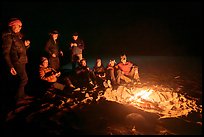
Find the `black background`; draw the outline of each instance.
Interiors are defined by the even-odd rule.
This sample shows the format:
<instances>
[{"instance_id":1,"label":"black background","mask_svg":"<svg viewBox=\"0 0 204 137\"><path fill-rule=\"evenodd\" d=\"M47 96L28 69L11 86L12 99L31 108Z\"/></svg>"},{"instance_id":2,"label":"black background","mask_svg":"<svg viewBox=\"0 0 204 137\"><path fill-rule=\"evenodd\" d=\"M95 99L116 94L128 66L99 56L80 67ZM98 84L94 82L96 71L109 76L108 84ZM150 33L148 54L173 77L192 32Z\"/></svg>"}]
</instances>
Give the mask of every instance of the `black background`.
<instances>
[{"instance_id":1,"label":"black background","mask_svg":"<svg viewBox=\"0 0 204 137\"><path fill-rule=\"evenodd\" d=\"M146 56L150 55L161 56L201 56L202 38L202 2L197 1L161 2L152 2L114 1L110 2L106 1L102 1L96 2L92 1L64 2L36 2L1 2L2 8L1 28L4 29L7 24L8 19L12 17L17 17L21 19L23 23L23 28L22 30L31 41L31 51L33 55L42 49L50 31L56 28L60 33L61 46L65 52L65 54L69 54L68 44L73 32L78 31L79 35L84 41L86 45L84 52L85 56L100 55L102 56L107 55L117 55L123 53L131 55L137 55Z\"/></svg>"}]
</instances>

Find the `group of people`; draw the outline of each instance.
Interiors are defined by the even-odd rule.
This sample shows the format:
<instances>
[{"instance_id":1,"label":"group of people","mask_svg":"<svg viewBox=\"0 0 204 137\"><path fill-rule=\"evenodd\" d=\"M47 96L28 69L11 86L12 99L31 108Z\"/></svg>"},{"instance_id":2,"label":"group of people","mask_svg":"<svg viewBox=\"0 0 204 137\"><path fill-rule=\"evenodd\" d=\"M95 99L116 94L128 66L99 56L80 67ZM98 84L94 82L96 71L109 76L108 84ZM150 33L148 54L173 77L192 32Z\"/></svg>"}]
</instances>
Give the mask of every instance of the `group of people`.
<instances>
[{"instance_id":1,"label":"group of people","mask_svg":"<svg viewBox=\"0 0 204 137\"><path fill-rule=\"evenodd\" d=\"M40 61L39 68L39 78L47 83L48 87L61 89L63 90L66 86L74 90L79 90L89 89L94 90L98 88L106 89L107 88L115 88L123 82L128 83L132 82L135 83L140 83L139 73L138 70L138 66L127 60L126 54L121 55L119 63L115 63L115 59L110 59L110 61L105 68L103 64L101 58L96 59L96 62L92 70L89 66L87 66L86 60L83 56L84 42L78 37L78 33L74 33L72 41L70 43L71 54L72 68L73 71L67 75L62 74L60 71L60 56L63 56L63 51L59 47L58 39L59 33L56 29L50 33L50 38L47 42L45 46L45 50L48 56L42 56ZM26 68L26 64L28 61L26 50L30 47L30 41L24 38L20 31L22 27L22 23L20 19L16 18L13 18L9 21L8 26L9 27L8 31L2 34L2 42L3 55L9 69L11 75L18 75L19 81L18 90L16 96L15 96L17 101L27 97L25 90L25 87L28 82L28 78Z\"/></svg>"},{"instance_id":2,"label":"group of people","mask_svg":"<svg viewBox=\"0 0 204 137\"><path fill-rule=\"evenodd\" d=\"M77 89L82 90L86 90L86 89L90 90L99 89L105 91L106 88L111 88L116 89L122 82L127 83L135 83L140 84L140 80L138 71L138 67L131 62L126 60L128 59L127 58L125 54L121 56L121 61L117 64L114 59L111 59L106 67L103 65L102 60L101 58L97 58L95 64L92 69L88 66L85 58L82 58L79 62L79 63L72 73L71 73L67 75L60 76L61 72L56 70L50 66L48 64L48 60L46 57L42 57L39 71L41 80L45 80L56 88L61 90L61 87L59 87L55 86L56 82L61 83L56 85L61 86L59 85L63 84L71 89L75 90ZM62 91L65 88L63 87Z\"/></svg>"},{"instance_id":3,"label":"group of people","mask_svg":"<svg viewBox=\"0 0 204 137\"><path fill-rule=\"evenodd\" d=\"M59 42L58 38L59 36L59 32L57 30L53 30L49 35L50 36L47 42L46 41L45 50L46 51L50 66L56 70L59 70L60 66L60 59L59 57L64 55L62 50L59 47ZM69 48L71 51L71 55L72 69L75 69L80 60L83 58L82 54L84 47L84 41L81 39L79 37L77 32L76 32L74 33L73 33L71 41L69 44Z\"/></svg>"}]
</instances>

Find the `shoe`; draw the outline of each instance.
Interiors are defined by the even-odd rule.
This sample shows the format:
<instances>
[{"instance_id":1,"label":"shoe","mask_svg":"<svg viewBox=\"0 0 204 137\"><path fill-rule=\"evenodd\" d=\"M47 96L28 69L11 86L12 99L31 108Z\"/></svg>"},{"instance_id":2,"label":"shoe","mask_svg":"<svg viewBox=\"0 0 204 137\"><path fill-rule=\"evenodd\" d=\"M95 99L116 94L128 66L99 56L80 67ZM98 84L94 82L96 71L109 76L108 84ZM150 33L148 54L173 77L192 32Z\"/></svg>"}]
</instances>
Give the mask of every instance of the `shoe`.
<instances>
[{"instance_id":1,"label":"shoe","mask_svg":"<svg viewBox=\"0 0 204 137\"><path fill-rule=\"evenodd\" d=\"M90 85L94 85L93 81L90 81L89 83Z\"/></svg>"},{"instance_id":2,"label":"shoe","mask_svg":"<svg viewBox=\"0 0 204 137\"><path fill-rule=\"evenodd\" d=\"M33 99L35 97L26 95L24 98L25 99Z\"/></svg>"},{"instance_id":3,"label":"shoe","mask_svg":"<svg viewBox=\"0 0 204 137\"><path fill-rule=\"evenodd\" d=\"M71 89L72 88L77 88L72 84L70 84Z\"/></svg>"},{"instance_id":4,"label":"shoe","mask_svg":"<svg viewBox=\"0 0 204 137\"><path fill-rule=\"evenodd\" d=\"M82 89L78 88L76 88L72 91L80 91Z\"/></svg>"},{"instance_id":5,"label":"shoe","mask_svg":"<svg viewBox=\"0 0 204 137\"><path fill-rule=\"evenodd\" d=\"M68 98L66 102L67 103L72 103L73 101L73 99L69 98Z\"/></svg>"},{"instance_id":6,"label":"shoe","mask_svg":"<svg viewBox=\"0 0 204 137\"><path fill-rule=\"evenodd\" d=\"M82 91L84 91L88 89L86 87L82 87Z\"/></svg>"},{"instance_id":7,"label":"shoe","mask_svg":"<svg viewBox=\"0 0 204 137\"><path fill-rule=\"evenodd\" d=\"M112 88L111 81L109 79L107 82L109 88Z\"/></svg>"},{"instance_id":8,"label":"shoe","mask_svg":"<svg viewBox=\"0 0 204 137\"><path fill-rule=\"evenodd\" d=\"M96 85L92 88L94 89L98 88L98 85Z\"/></svg>"},{"instance_id":9,"label":"shoe","mask_svg":"<svg viewBox=\"0 0 204 137\"><path fill-rule=\"evenodd\" d=\"M103 84L104 87L107 88L109 87L107 86L109 86L107 81L104 81Z\"/></svg>"}]
</instances>

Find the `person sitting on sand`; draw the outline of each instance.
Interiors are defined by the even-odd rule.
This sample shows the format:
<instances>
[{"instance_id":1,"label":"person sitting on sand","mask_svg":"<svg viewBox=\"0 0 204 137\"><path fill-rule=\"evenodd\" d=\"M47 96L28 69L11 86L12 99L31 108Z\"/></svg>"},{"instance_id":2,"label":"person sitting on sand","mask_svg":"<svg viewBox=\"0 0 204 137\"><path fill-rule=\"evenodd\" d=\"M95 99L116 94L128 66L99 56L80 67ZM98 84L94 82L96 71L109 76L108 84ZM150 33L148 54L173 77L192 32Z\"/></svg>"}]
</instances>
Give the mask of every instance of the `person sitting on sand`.
<instances>
[{"instance_id":1,"label":"person sitting on sand","mask_svg":"<svg viewBox=\"0 0 204 137\"><path fill-rule=\"evenodd\" d=\"M94 89L97 87L97 82L96 84L95 76L92 70L87 66L86 59L82 58L84 59L80 60L80 62L79 66L76 67L75 72L76 77L78 86L81 88Z\"/></svg>"},{"instance_id":2,"label":"person sitting on sand","mask_svg":"<svg viewBox=\"0 0 204 137\"><path fill-rule=\"evenodd\" d=\"M49 63L47 58L45 57L41 57L41 63L39 67L39 75L41 80L46 81L46 83L48 86L49 87L55 88L60 90L64 90L65 86L67 86L74 89L75 87L72 83L70 79L68 78L70 77L59 77L61 76L61 72L59 71L57 71L49 66ZM61 84L62 83L64 84Z\"/></svg>"},{"instance_id":3,"label":"person sitting on sand","mask_svg":"<svg viewBox=\"0 0 204 137\"><path fill-rule=\"evenodd\" d=\"M96 58L96 62L93 68L93 71L96 77L96 81L98 86L99 86L99 88L105 89L109 87L113 87L111 85L111 81L107 79L106 70L106 69L103 65L102 61L99 57L97 60Z\"/></svg>"},{"instance_id":4,"label":"person sitting on sand","mask_svg":"<svg viewBox=\"0 0 204 137\"><path fill-rule=\"evenodd\" d=\"M122 56L121 54L120 61L116 66L118 67L116 80L119 85L121 81L119 80L123 80L127 83L133 82L138 84L142 84L140 83L140 79L138 71L138 66L134 65L132 62L128 61L127 62L127 58L125 54L123 54Z\"/></svg>"}]
</instances>

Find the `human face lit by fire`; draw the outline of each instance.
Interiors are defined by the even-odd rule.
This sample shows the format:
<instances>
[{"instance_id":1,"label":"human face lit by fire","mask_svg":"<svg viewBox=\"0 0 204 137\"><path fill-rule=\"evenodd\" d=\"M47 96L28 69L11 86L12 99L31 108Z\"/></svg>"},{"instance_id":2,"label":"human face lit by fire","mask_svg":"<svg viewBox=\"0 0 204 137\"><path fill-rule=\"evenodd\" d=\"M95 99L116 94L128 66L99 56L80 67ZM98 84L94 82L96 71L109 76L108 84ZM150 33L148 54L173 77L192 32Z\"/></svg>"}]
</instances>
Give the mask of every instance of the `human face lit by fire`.
<instances>
[{"instance_id":1,"label":"human face lit by fire","mask_svg":"<svg viewBox=\"0 0 204 137\"><path fill-rule=\"evenodd\" d=\"M73 39L76 40L78 39L78 36L73 36Z\"/></svg>"},{"instance_id":2,"label":"human face lit by fire","mask_svg":"<svg viewBox=\"0 0 204 137\"><path fill-rule=\"evenodd\" d=\"M52 34L53 39L56 40L57 40L58 36L58 34Z\"/></svg>"},{"instance_id":3,"label":"human face lit by fire","mask_svg":"<svg viewBox=\"0 0 204 137\"><path fill-rule=\"evenodd\" d=\"M98 59L97 62L96 66L97 64L97 67L99 67L101 66L101 59Z\"/></svg>"},{"instance_id":4,"label":"human face lit by fire","mask_svg":"<svg viewBox=\"0 0 204 137\"><path fill-rule=\"evenodd\" d=\"M121 58L121 62L124 64L125 64L127 60L126 57L122 57L124 58Z\"/></svg>"},{"instance_id":5,"label":"human face lit by fire","mask_svg":"<svg viewBox=\"0 0 204 137\"><path fill-rule=\"evenodd\" d=\"M111 64L109 65L113 67L115 64L115 60L110 60L109 64Z\"/></svg>"},{"instance_id":6,"label":"human face lit by fire","mask_svg":"<svg viewBox=\"0 0 204 137\"><path fill-rule=\"evenodd\" d=\"M23 24L18 24L11 26L12 31L15 33L19 33L21 31L22 25Z\"/></svg>"},{"instance_id":7,"label":"human face lit by fire","mask_svg":"<svg viewBox=\"0 0 204 137\"><path fill-rule=\"evenodd\" d=\"M84 68L86 66L86 62L87 61L83 60L82 59L81 64Z\"/></svg>"},{"instance_id":8,"label":"human face lit by fire","mask_svg":"<svg viewBox=\"0 0 204 137\"><path fill-rule=\"evenodd\" d=\"M42 64L43 66L43 67L47 68L48 66L48 60L46 60L48 59L44 60Z\"/></svg>"}]
</instances>

